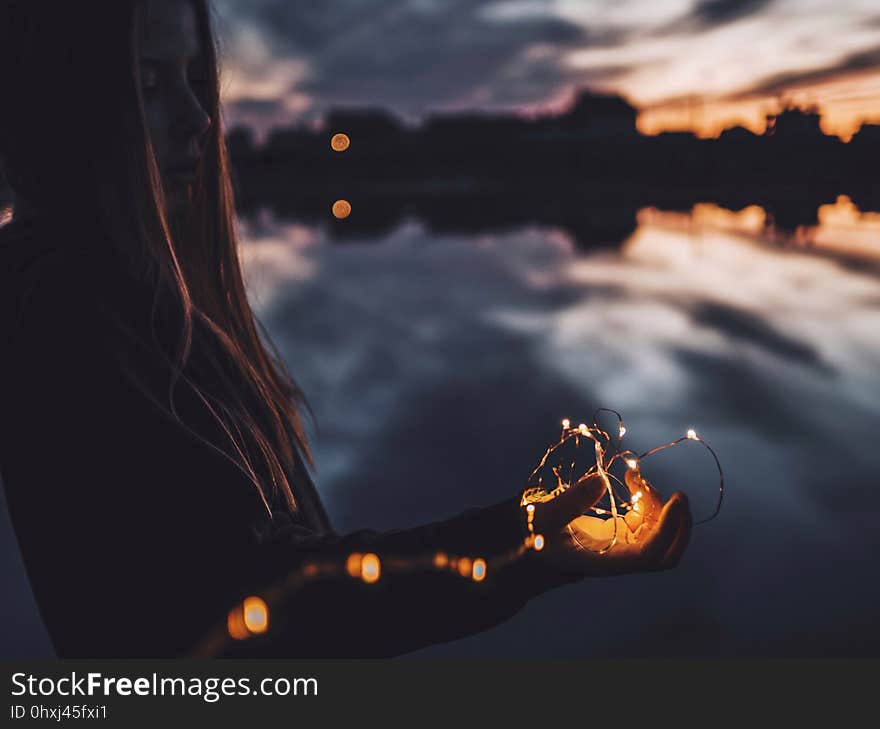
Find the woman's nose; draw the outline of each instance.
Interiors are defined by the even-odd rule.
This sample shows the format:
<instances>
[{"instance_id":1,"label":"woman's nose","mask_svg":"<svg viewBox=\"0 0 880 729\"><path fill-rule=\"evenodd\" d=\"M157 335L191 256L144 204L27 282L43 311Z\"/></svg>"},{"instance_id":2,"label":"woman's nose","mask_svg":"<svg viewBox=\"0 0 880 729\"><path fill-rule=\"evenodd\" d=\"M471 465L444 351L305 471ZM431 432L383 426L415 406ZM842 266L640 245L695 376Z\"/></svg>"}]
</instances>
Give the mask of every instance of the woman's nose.
<instances>
[{"instance_id":1,"label":"woman's nose","mask_svg":"<svg viewBox=\"0 0 880 729\"><path fill-rule=\"evenodd\" d=\"M200 148L204 142L204 138L211 127L212 121L211 117L205 110L195 93L187 88L180 119L180 128L187 140L196 139Z\"/></svg>"}]
</instances>

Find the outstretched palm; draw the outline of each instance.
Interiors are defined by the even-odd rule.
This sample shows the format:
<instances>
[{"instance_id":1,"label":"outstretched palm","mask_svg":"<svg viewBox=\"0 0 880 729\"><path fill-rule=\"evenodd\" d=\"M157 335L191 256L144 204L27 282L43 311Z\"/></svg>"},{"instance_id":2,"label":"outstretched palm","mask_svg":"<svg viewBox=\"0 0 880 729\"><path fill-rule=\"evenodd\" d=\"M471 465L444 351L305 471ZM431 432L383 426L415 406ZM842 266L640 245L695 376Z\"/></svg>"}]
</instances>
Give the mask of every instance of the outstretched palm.
<instances>
[{"instance_id":1,"label":"outstretched palm","mask_svg":"<svg viewBox=\"0 0 880 729\"><path fill-rule=\"evenodd\" d=\"M606 576L637 572L668 569L677 565L688 543L692 524L691 514L686 496L681 492L674 493L665 503L656 491L635 472L626 475L627 485L633 490L640 486L639 511L629 511L626 516L606 519L584 516L584 512L601 498L606 489L604 480L595 474L584 478L558 497L541 505L535 517L535 528L545 536L545 546L539 557L547 566L573 576Z\"/></svg>"}]
</instances>

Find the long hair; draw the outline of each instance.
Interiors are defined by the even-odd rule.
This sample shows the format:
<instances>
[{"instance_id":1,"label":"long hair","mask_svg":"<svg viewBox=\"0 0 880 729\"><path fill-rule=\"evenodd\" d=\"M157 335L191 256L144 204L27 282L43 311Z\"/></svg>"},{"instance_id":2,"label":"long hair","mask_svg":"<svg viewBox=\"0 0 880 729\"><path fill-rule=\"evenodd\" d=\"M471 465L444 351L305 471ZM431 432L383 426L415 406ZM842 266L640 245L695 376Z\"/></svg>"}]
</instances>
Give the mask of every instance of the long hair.
<instances>
[{"instance_id":1,"label":"long hair","mask_svg":"<svg viewBox=\"0 0 880 729\"><path fill-rule=\"evenodd\" d=\"M4 101L0 122L0 154L4 159L7 178L16 195L39 209L63 211L74 223L87 215L98 221L119 261L152 292L152 343L172 371L166 409L182 424L175 405L175 390L182 381L189 385L226 435L226 442L218 445L202 439L232 461L256 487L269 513L275 496L280 494L290 511L300 510L290 475L314 465L300 416L307 402L251 311L246 295L238 251L229 163L220 118L217 52L207 0L191 0L196 11L209 75L205 103L212 123L189 206L179 223L166 218L162 183L145 122L138 66L138 0L90 0L86 2L56 2L49 0L0 0L0 96ZM162 339L158 320L171 321L173 336ZM194 350L206 364L188 368ZM206 386L208 378L223 383L220 392Z\"/></svg>"}]
</instances>

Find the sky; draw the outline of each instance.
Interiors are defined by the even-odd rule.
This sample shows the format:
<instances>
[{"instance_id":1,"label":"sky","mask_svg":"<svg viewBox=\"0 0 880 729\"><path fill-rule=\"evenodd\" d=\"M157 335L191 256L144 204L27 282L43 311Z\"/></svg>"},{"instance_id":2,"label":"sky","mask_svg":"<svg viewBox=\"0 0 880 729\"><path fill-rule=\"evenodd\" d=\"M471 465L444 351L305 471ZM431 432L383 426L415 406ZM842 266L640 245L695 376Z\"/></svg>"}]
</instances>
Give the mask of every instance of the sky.
<instances>
[{"instance_id":1,"label":"sky","mask_svg":"<svg viewBox=\"0 0 880 729\"><path fill-rule=\"evenodd\" d=\"M639 129L649 134L672 129L691 129L706 137L739 123L761 132L766 114L783 103L816 104L822 113L824 131L848 138L863 121L880 121L880 4L875 0L326 0L314 3L283 0L214 0L224 51L224 93L229 124L248 123L263 131L279 124L314 123L331 107L372 105L387 108L413 124L432 112L461 110L512 111L527 114L561 112L581 87L623 94L639 111Z\"/></svg>"}]
</instances>

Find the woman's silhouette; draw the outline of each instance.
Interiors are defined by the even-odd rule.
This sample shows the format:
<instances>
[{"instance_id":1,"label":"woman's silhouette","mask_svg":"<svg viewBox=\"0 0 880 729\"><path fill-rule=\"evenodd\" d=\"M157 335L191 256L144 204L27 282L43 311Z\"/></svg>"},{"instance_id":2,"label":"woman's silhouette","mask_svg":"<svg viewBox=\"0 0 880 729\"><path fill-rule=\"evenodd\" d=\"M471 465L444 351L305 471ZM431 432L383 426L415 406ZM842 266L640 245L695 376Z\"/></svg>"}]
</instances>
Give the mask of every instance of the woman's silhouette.
<instances>
[{"instance_id":1,"label":"woman's silhouette","mask_svg":"<svg viewBox=\"0 0 880 729\"><path fill-rule=\"evenodd\" d=\"M439 550L463 554L492 554L522 543L527 527L514 486L509 500L422 527L385 533L335 534L308 473L311 460L300 416L303 396L261 334L245 294L237 251L230 177L219 116L217 63L205 0L92 0L87 3L3 0L0 45L4 105L0 121L0 151L15 198L14 219L0 231L0 328L3 356L0 366L0 460L10 512L35 595L59 657L184 656L244 597L278 580L309 558L340 558L354 551L403 554ZM503 621L539 593L582 577L672 567L687 543L691 517L682 495L672 496L649 539L599 556L574 548L562 528L595 500L602 483L589 479L538 512L547 545L478 583L438 572L392 575L371 586L352 579L318 580L293 595L263 638L232 643L225 656L389 656L476 632Z\"/></svg>"}]
</instances>

